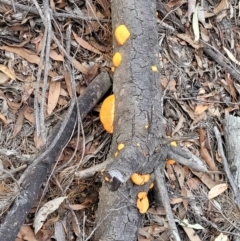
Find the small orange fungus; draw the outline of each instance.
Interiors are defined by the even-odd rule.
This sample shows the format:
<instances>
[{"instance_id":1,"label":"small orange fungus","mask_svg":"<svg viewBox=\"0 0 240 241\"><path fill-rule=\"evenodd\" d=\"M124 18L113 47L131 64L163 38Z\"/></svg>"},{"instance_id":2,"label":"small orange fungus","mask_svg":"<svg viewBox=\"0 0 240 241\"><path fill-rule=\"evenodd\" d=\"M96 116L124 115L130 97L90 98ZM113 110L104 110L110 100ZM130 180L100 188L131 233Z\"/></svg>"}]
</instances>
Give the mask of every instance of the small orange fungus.
<instances>
[{"instance_id":1,"label":"small orange fungus","mask_svg":"<svg viewBox=\"0 0 240 241\"><path fill-rule=\"evenodd\" d=\"M152 189L154 187L154 183L152 183L149 188Z\"/></svg>"},{"instance_id":2,"label":"small orange fungus","mask_svg":"<svg viewBox=\"0 0 240 241\"><path fill-rule=\"evenodd\" d=\"M119 25L115 30L115 35L114 33L117 43L122 46L130 36L130 32L129 31L125 25Z\"/></svg>"},{"instance_id":3,"label":"small orange fungus","mask_svg":"<svg viewBox=\"0 0 240 241\"><path fill-rule=\"evenodd\" d=\"M121 53L117 52L116 52L113 57L112 62L115 67L118 67L120 64L122 60L122 56Z\"/></svg>"},{"instance_id":4,"label":"small orange fungus","mask_svg":"<svg viewBox=\"0 0 240 241\"><path fill-rule=\"evenodd\" d=\"M118 145L118 149L119 151L123 149L123 148L126 146L122 143Z\"/></svg>"},{"instance_id":5,"label":"small orange fungus","mask_svg":"<svg viewBox=\"0 0 240 241\"><path fill-rule=\"evenodd\" d=\"M156 66L152 66L151 68L153 72L158 72L158 70Z\"/></svg>"},{"instance_id":6,"label":"small orange fungus","mask_svg":"<svg viewBox=\"0 0 240 241\"><path fill-rule=\"evenodd\" d=\"M103 177L105 178L105 181L109 182L111 180L107 177Z\"/></svg>"},{"instance_id":7,"label":"small orange fungus","mask_svg":"<svg viewBox=\"0 0 240 241\"><path fill-rule=\"evenodd\" d=\"M173 165L176 161L172 159L168 159L170 160L167 160L167 165Z\"/></svg>"},{"instance_id":8,"label":"small orange fungus","mask_svg":"<svg viewBox=\"0 0 240 241\"><path fill-rule=\"evenodd\" d=\"M113 133L113 124L114 116L115 100L115 96L113 95L109 95L103 102L100 111L100 120L103 125L104 129L109 133Z\"/></svg>"},{"instance_id":9,"label":"small orange fungus","mask_svg":"<svg viewBox=\"0 0 240 241\"><path fill-rule=\"evenodd\" d=\"M117 157L118 155L118 151L116 151L114 155L114 157Z\"/></svg>"},{"instance_id":10,"label":"small orange fungus","mask_svg":"<svg viewBox=\"0 0 240 241\"><path fill-rule=\"evenodd\" d=\"M137 201L137 206L138 208L140 213L142 214L146 213L149 207L149 202L147 196L146 196L142 198L138 198Z\"/></svg>"},{"instance_id":11,"label":"small orange fungus","mask_svg":"<svg viewBox=\"0 0 240 241\"><path fill-rule=\"evenodd\" d=\"M145 192L139 192L138 195L138 199L141 199L147 197L147 193Z\"/></svg>"},{"instance_id":12,"label":"small orange fungus","mask_svg":"<svg viewBox=\"0 0 240 241\"><path fill-rule=\"evenodd\" d=\"M176 141L172 141L170 144L175 147L177 146L177 145Z\"/></svg>"},{"instance_id":13,"label":"small orange fungus","mask_svg":"<svg viewBox=\"0 0 240 241\"><path fill-rule=\"evenodd\" d=\"M132 174L131 179L134 184L139 185L143 185L149 181L150 179L150 174L147 174L141 175L137 173L133 173L135 174Z\"/></svg>"},{"instance_id":14,"label":"small orange fungus","mask_svg":"<svg viewBox=\"0 0 240 241\"><path fill-rule=\"evenodd\" d=\"M115 67L113 65L111 68L112 73L113 72L115 71Z\"/></svg>"}]
</instances>

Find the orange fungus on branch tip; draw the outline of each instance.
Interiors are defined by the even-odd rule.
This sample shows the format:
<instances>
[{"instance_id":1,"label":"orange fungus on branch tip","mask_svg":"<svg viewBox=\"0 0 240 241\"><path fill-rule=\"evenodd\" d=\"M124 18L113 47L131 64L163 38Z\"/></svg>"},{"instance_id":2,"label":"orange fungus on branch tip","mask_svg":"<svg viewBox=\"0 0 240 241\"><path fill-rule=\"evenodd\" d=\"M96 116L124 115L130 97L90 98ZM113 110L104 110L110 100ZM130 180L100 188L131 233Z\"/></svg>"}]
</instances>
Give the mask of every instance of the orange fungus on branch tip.
<instances>
[{"instance_id":1,"label":"orange fungus on branch tip","mask_svg":"<svg viewBox=\"0 0 240 241\"><path fill-rule=\"evenodd\" d=\"M114 118L115 100L115 96L113 95L109 95L103 102L100 111L100 120L103 125L104 129L109 133L113 133L113 122Z\"/></svg>"}]
</instances>

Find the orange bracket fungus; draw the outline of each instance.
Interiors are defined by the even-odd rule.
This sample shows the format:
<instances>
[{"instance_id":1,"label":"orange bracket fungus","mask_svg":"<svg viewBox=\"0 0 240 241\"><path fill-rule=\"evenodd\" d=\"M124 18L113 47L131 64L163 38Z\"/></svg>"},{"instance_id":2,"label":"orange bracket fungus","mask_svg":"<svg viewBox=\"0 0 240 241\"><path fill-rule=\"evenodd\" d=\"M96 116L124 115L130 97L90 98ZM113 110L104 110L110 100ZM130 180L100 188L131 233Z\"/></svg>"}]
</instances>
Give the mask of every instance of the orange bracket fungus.
<instances>
[{"instance_id":1,"label":"orange bracket fungus","mask_svg":"<svg viewBox=\"0 0 240 241\"><path fill-rule=\"evenodd\" d=\"M114 33L117 42L118 44L118 45L122 46L127 40L130 36L130 32L129 31L125 25L119 25L115 30L115 35Z\"/></svg>"},{"instance_id":2,"label":"orange bracket fungus","mask_svg":"<svg viewBox=\"0 0 240 241\"><path fill-rule=\"evenodd\" d=\"M109 133L113 133L113 123L114 117L115 101L115 97L114 95L110 95L104 100L100 110L100 120L103 125L104 129Z\"/></svg>"},{"instance_id":3,"label":"orange bracket fungus","mask_svg":"<svg viewBox=\"0 0 240 241\"><path fill-rule=\"evenodd\" d=\"M134 184L139 185L143 185L149 181L150 179L150 174L147 174L141 175L137 173L133 173L135 174L132 174L131 179Z\"/></svg>"},{"instance_id":4,"label":"orange bracket fungus","mask_svg":"<svg viewBox=\"0 0 240 241\"><path fill-rule=\"evenodd\" d=\"M113 62L114 67L118 67L120 64L122 60L122 56L121 53L117 52L116 52L113 57L112 60L112 64Z\"/></svg>"},{"instance_id":5,"label":"orange bracket fungus","mask_svg":"<svg viewBox=\"0 0 240 241\"><path fill-rule=\"evenodd\" d=\"M147 193L145 192L140 192L138 193L137 206L138 208L140 213L142 214L146 213L149 207L149 202L147 197Z\"/></svg>"}]
</instances>

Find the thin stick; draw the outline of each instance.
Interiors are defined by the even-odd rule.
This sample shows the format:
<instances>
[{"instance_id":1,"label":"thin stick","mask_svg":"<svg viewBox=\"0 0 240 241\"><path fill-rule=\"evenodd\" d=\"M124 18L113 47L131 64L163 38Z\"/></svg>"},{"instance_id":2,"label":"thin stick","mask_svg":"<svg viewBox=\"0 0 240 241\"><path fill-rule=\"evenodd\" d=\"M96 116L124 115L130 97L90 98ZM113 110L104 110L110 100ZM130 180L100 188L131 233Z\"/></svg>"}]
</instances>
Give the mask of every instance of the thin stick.
<instances>
[{"instance_id":1,"label":"thin stick","mask_svg":"<svg viewBox=\"0 0 240 241\"><path fill-rule=\"evenodd\" d=\"M160 198L161 200L166 212L166 215L173 238L173 240L177 241L181 241L176 224L175 223L171 208L165 181L164 178L163 169L160 164L154 171L155 177L156 188L158 189L158 193L160 194L159 200Z\"/></svg>"},{"instance_id":2,"label":"thin stick","mask_svg":"<svg viewBox=\"0 0 240 241\"><path fill-rule=\"evenodd\" d=\"M52 13L52 15L54 18L66 18L79 20L92 21L108 22L111 20L105 19L101 19L89 17L81 16L73 14L65 13L61 13L56 12ZM39 12L38 12L37 8L31 7L17 3L14 4L15 8L21 11L25 11L36 15L39 16ZM11 6L13 5L12 2L12 0L0 0L0 3L7 4L5 5Z\"/></svg>"},{"instance_id":3,"label":"thin stick","mask_svg":"<svg viewBox=\"0 0 240 241\"><path fill-rule=\"evenodd\" d=\"M221 157L225 173L226 173L228 179L233 191L235 199L237 205L239 210L240 210L240 193L238 188L234 181L234 179L230 171L226 157L224 153L222 141L220 133L217 127L215 125L214 130L215 136L217 140L218 146L218 152Z\"/></svg>"}]
</instances>

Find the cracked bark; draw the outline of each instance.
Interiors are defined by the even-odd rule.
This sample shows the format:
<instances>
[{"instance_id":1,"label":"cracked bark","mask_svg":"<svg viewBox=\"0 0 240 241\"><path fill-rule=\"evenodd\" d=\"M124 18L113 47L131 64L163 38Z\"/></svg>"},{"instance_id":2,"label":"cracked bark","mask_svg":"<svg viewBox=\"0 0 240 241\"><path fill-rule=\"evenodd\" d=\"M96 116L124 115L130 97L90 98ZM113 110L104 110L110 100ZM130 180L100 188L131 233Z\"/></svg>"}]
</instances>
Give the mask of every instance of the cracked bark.
<instances>
[{"instance_id":1,"label":"cracked bark","mask_svg":"<svg viewBox=\"0 0 240 241\"><path fill-rule=\"evenodd\" d=\"M115 70L113 89L116 98L115 107L114 132L109 158L112 158L117 150L117 145L121 143L125 144L124 148L107 168L105 173L110 179L109 187L116 192L110 192L104 182L100 192L100 200L97 215L97 227L94 240L105 240L103 241L118 240L131 241L137 239L137 233L138 227L141 221L141 216L135 206L137 193L140 191L141 187L133 187L131 181L127 181L133 172L146 173L151 173L153 170L158 160L165 160L167 155L167 146L161 147L161 154L155 153L160 141L164 135L162 120L160 83L160 74L151 70L151 66L155 66L159 67L158 52L158 41L156 19L156 5L155 1L135 0L112 0L111 4L112 10L112 22L113 30L120 24L126 25L132 35L123 46L118 46L114 38L113 45L114 52L119 52L123 55L121 65ZM124 183L119 189L118 186Z\"/></svg>"}]
</instances>

